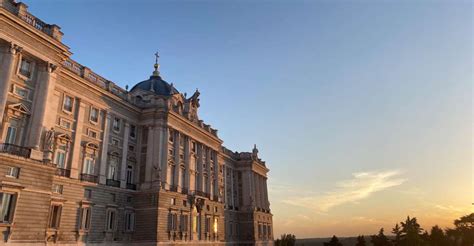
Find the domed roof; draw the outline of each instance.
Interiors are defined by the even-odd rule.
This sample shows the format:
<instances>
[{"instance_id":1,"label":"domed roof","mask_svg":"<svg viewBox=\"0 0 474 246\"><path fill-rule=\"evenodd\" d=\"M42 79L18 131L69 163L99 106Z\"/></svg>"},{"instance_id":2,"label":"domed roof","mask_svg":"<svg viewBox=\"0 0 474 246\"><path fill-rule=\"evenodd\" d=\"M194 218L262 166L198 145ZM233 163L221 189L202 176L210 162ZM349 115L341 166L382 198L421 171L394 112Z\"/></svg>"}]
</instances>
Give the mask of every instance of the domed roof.
<instances>
[{"instance_id":1,"label":"domed roof","mask_svg":"<svg viewBox=\"0 0 474 246\"><path fill-rule=\"evenodd\" d=\"M160 75L159 68L158 60L159 56L157 52L156 55L155 53L156 58L154 66L154 71L152 75L149 79L138 83L131 89L131 93L132 92L137 89L140 89L146 91L150 91L158 95L168 96L172 95L177 94L179 93L173 85L163 80Z\"/></svg>"},{"instance_id":2,"label":"domed roof","mask_svg":"<svg viewBox=\"0 0 474 246\"><path fill-rule=\"evenodd\" d=\"M140 82L134 86L131 90L131 92L137 89L154 92L157 95L169 96L174 94L178 94L179 92L170 84L162 79L160 75L154 74L147 80Z\"/></svg>"}]
</instances>

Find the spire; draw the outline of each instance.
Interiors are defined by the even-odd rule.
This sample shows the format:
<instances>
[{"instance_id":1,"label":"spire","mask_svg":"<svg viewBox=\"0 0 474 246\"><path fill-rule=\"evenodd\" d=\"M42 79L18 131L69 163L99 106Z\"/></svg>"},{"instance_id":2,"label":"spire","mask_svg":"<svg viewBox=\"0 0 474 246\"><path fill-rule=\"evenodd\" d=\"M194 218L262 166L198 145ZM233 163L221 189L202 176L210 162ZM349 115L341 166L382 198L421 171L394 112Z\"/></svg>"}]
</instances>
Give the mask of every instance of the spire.
<instances>
[{"instance_id":1,"label":"spire","mask_svg":"<svg viewBox=\"0 0 474 246\"><path fill-rule=\"evenodd\" d=\"M159 70L159 66L160 66L158 62L159 57L159 53L157 51L155 54L155 59L156 57L155 61L154 68L153 76L158 76L160 75Z\"/></svg>"}]
</instances>

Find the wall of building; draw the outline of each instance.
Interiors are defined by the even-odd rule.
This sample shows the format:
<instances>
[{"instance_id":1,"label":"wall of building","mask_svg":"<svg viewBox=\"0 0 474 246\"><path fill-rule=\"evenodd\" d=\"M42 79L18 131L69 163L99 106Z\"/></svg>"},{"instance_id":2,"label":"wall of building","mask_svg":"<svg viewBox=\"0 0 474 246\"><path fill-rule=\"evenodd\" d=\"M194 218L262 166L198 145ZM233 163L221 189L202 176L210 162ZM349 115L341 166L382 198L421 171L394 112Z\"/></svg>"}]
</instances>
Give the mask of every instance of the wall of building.
<instances>
[{"instance_id":1,"label":"wall of building","mask_svg":"<svg viewBox=\"0 0 474 246\"><path fill-rule=\"evenodd\" d=\"M274 235L262 233L264 227L271 233L272 221L266 188L267 167L258 157L256 147L253 152L236 153L225 149L215 130L198 118L199 92L188 98L183 94L159 95L151 91L137 90L128 92L83 66L69 59L70 49L60 42L62 35L58 26L46 24L28 13L26 5L8 0L0 0L0 183L2 201L0 211L4 244L22 243L43 244L102 245L115 244L158 245L198 244L218 245L247 244L272 245ZM18 177L11 177L12 167L20 169ZM7 203L12 196L16 202ZM138 97L147 99L139 101Z\"/></svg>"}]
</instances>

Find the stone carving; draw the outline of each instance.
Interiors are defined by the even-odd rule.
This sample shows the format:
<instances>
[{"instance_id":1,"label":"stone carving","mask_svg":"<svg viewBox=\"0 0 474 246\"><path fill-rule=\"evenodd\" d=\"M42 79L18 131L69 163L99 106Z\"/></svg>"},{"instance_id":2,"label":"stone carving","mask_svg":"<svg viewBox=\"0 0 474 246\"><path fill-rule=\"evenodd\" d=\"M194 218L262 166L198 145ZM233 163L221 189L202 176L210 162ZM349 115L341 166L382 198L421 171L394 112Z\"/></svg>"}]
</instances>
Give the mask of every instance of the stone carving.
<instances>
[{"instance_id":1,"label":"stone carving","mask_svg":"<svg viewBox=\"0 0 474 246\"><path fill-rule=\"evenodd\" d=\"M55 132L54 128L51 128L51 129L45 132L44 141L44 150L47 151L51 152L53 151L54 143Z\"/></svg>"}]
</instances>

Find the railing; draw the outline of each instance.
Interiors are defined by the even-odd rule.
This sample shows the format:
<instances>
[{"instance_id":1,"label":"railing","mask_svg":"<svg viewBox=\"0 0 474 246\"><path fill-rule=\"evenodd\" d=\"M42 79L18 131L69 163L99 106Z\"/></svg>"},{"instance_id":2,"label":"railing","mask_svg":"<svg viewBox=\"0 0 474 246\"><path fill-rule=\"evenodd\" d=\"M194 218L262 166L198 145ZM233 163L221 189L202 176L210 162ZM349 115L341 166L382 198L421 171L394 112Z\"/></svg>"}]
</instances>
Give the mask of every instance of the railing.
<instances>
[{"instance_id":1,"label":"railing","mask_svg":"<svg viewBox=\"0 0 474 246\"><path fill-rule=\"evenodd\" d=\"M210 199L210 194L204 192L202 191L197 190L193 191L194 194L198 196L206 197L206 198Z\"/></svg>"},{"instance_id":2,"label":"railing","mask_svg":"<svg viewBox=\"0 0 474 246\"><path fill-rule=\"evenodd\" d=\"M188 194L188 189L186 188L182 188L181 191L182 194Z\"/></svg>"},{"instance_id":3,"label":"railing","mask_svg":"<svg viewBox=\"0 0 474 246\"><path fill-rule=\"evenodd\" d=\"M111 179L106 179L106 185L109 186L116 187L120 187L120 181Z\"/></svg>"},{"instance_id":4,"label":"railing","mask_svg":"<svg viewBox=\"0 0 474 246\"><path fill-rule=\"evenodd\" d=\"M213 198L214 201L218 201L219 199L217 195L214 195Z\"/></svg>"},{"instance_id":5,"label":"railing","mask_svg":"<svg viewBox=\"0 0 474 246\"><path fill-rule=\"evenodd\" d=\"M175 192L179 191L178 190L178 186L174 185L170 185L170 186L169 190Z\"/></svg>"},{"instance_id":6,"label":"railing","mask_svg":"<svg viewBox=\"0 0 474 246\"><path fill-rule=\"evenodd\" d=\"M126 184L126 188L132 190L136 190L136 184L128 183Z\"/></svg>"},{"instance_id":7,"label":"railing","mask_svg":"<svg viewBox=\"0 0 474 246\"><path fill-rule=\"evenodd\" d=\"M86 181L90 182L97 183L97 176L89 174L81 174L81 179L82 181Z\"/></svg>"},{"instance_id":8,"label":"railing","mask_svg":"<svg viewBox=\"0 0 474 246\"><path fill-rule=\"evenodd\" d=\"M69 169L57 168L56 173L56 175L66 177L70 177L70 173L71 171Z\"/></svg>"},{"instance_id":9,"label":"railing","mask_svg":"<svg viewBox=\"0 0 474 246\"><path fill-rule=\"evenodd\" d=\"M22 157L27 158L29 158L31 153L31 149L29 148L24 147L11 144L7 143L4 143L0 144L0 152L2 153L6 153Z\"/></svg>"},{"instance_id":10,"label":"railing","mask_svg":"<svg viewBox=\"0 0 474 246\"><path fill-rule=\"evenodd\" d=\"M45 23L27 11L28 6L20 2L18 3L12 0L0 0L0 8L4 8L13 14L17 16L23 20L23 21L37 29L61 42L62 34L59 27L53 24L51 25Z\"/></svg>"}]
</instances>

